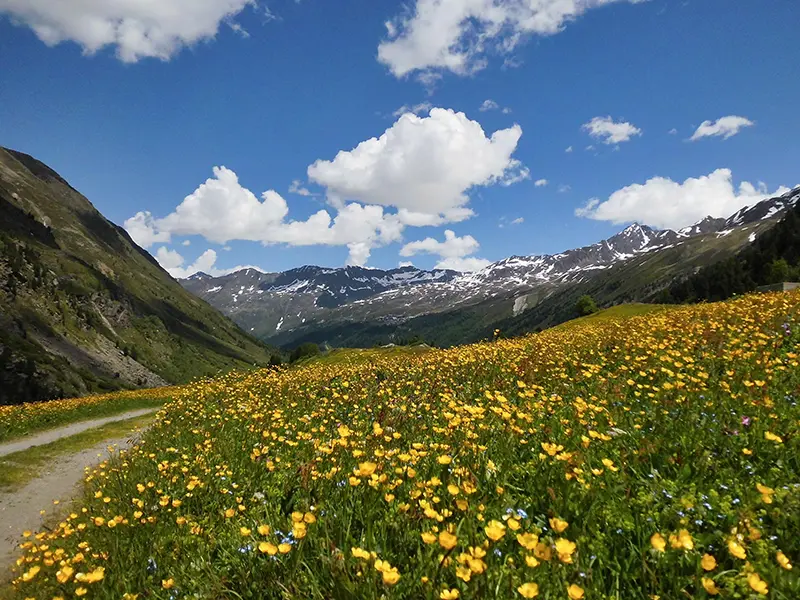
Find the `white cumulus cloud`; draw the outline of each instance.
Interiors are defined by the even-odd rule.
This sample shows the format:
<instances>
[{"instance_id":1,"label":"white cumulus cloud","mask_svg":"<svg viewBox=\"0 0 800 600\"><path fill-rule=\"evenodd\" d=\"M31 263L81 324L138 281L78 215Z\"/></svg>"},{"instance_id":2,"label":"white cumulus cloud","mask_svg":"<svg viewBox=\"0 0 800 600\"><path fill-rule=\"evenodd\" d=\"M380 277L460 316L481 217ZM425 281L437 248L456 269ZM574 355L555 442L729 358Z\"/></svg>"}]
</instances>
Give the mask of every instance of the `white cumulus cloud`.
<instances>
[{"instance_id":1,"label":"white cumulus cloud","mask_svg":"<svg viewBox=\"0 0 800 600\"><path fill-rule=\"evenodd\" d=\"M479 111L483 112L500 109L498 103L490 99L488 99L483 102L479 108Z\"/></svg>"},{"instance_id":2,"label":"white cumulus cloud","mask_svg":"<svg viewBox=\"0 0 800 600\"><path fill-rule=\"evenodd\" d=\"M340 151L333 160L318 160L308 168L308 176L311 181L326 187L329 200L335 204L347 200L399 209L401 220L406 215L414 215L417 221L435 221L439 223L461 220L468 215L469 189L496 184L510 184L528 176L527 171L513 156L523 130L517 125L486 135L480 124L453 110L432 108L428 117L419 117L410 113L404 114L378 138L366 140L350 151Z\"/></svg>"},{"instance_id":3,"label":"white cumulus cloud","mask_svg":"<svg viewBox=\"0 0 800 600\"><path fill-rule=\"evenodd\" d=\"M468 193L474 186L507 185L529 176L527 170L512 156L522 132L519 126L496 131L488 138L478 123L450 110L434 108L425 119L407 112L380 137L364 141L351 151L342 151L331 161L317 161L308 168L309 179L326 187L327 198L334 212L319 210L304 220L291 220L287 201L277 192L269 189L258 196L241 184L236 172L223 166L214 167L213 176L200 185L166 216L158 218L144 210L125 221L124 226L136 242L145 247L160 243L169 243L173 235L199 235L212 242L223 244L233 240L253 241L267 244L347 246L349 253L348 264L362 265L366 263L373 248L400 241L405 227L437 226L473 217ZM297 181L289 188L296 193L303 189Z\"/></svg>"},{"instance_id":4,"label":"white cumulus cloud","mask_svg":"<svg viewBox=\"0 0 800 600\"><path fill-rule=\"evenodd\" d=\"M637 2L642 0L416 0L414 6L386 23L387 37L378 47L378 58L397 78L418 71L427 80L440 71L449 71L461 75L467 75L485 67L491 54L509 55L525 37L532 35L552 35L562 30L566 24L591 9L617 2Z\"/></svg>"},{"instance_id":5,"label":"white cumulus cloud","mask_svg":"<svg viewBox=\"0 0 800 600\"><path fill-rule=\"evenodd\" d=\"M480 246L477 240L469 234L459 238L452 230L445 230L445 241L440 241L430 237L417 241L411 242L403 246L400 252L401 256L408 257L420 254L432 254L437 255L441 258L434 268L462 271L472 271L479 270L489 265L490 261L484 259L468 256L477 252Z\"/></svg>"},{"instance_id":6,"label":"white cumulus cloud","mask_svg":"<svg viewBox=\"0 0 800 600\"><path fill-rule=\"evenodd\" d=\"M542 178L535 181L534 185L536 186L534 187L544 187L548 185L550 182L546 179Z\"/></svg>"},{"instance_id":7,"label":"white cumulus cloud","mask_svg":"<svg viewBox=\"0 0 800 600\"><path fill-rule=\"evenodd\" d=\"M170 241L171 235L169 231L163 231L156 228L155 220L149 211L141 211L124 222L124 227L133 240L140 246L144 248L148 248L156 243L165 243Z\"/></svg>"},{"instance_id":8,"label":"white cumulus cloud","mask_svg":"<svg viewBox=\"0 0 800 600\"><path fill-rule=\"evenodd\" d=\"M314 194L304 187L300 180L295 179L291 183L289 187L288 192L302 196L313 196Z\"/></svg>"},{"instance_id":9,"label":"white cumulus cloud","mask_svg":"<svg viewBox=\"0 0 800 600\"><path fill-rule=\"evenodd\" d=\"M241 185L235 172L224 167L214 167L214 176L202 184L168 215L162 218L155 218L148 212L140 212L124 222L124 226L135 241L145 247L170 241L172 235L200 235L209 241L224 244L232 240L244 240L272 244L283 243L294 246L323 245L348 246L351 252L350 263L363 264L369 254L364 251L364 243L371 247L400 240L403 226L396 215L387 215L381 206L365 206L355 203L342 205L334 218L325 210L318 211L304 221L287 220L289 210L286 201L274 190L264 191L260 200L248 189Z\"/></svg>"},{"instance_id":10,"label":"white cumulus cloud","mask_svg":"<svg viewBox=\"0 0 800 600\"><path fill-rule=\"evenodd\" d=\"M707 216L718 217L727 217L744 207L752 205L764 199L785 193L789 189L782 187L771 193L763 182L756 185L743 180L736 189L733 181L732 172L728 169L718 169L708 175L687 179L681 183L662 177L655 177L642 184L632 184L612 193L607 200L593 199L574 212L577 216L619 224L631 222L637 222L659 228L677 229L696 223Z\"/></svg>"},{"instance_id":11,"label":"white cumulus cloud","mask_svg":"<svg viewBox=\"0 0 800 600\"><path fill-rule=\"evenodd\" d=\"M611 145L629 141L632 137L642 135L642 130L628 122L615 122L611 116L601 117L598 116L582 126L582 129L588 132L590 136L601 140L603 143Z\"/></svg>"},{"instance_id":12,"label":"white cumulus cloud","mask_svg":"<svg viewBox=\"0 0 800 600\"><path fill-rule=\"evenodd\" d=\"M421 113L427 113L432 107L432 103L425 101L412 105L408 105L404 104L392 113L392 116L396 118L401 116L406 113L412 113L418 115Z\"/></svg>"},{"instance_id":13,"label":"white cumulus cloud","mask_svg":"<svg viewBox=\"0 0 800 600\"><path fill-rule=\"evenodd\" d=\"M753 126L756 123L744 117L732 115L720 118L715 121L706 120L698 127L689 140L694 141L707 137L720 137L727 139L739 133L742 128Z\"/></svg>"},{"instance_id":14,"label":"white cumulus cloud","mask_svg":"<svg viewBox=\"0 0 800 600\"><path fill-rule=\"evenodd\" d=\"M248 268L266 272L259 267L253 266L238 266L228 269L220 269L216 267L217 253L212 249L208 249L199 256L194 262L185 267L186 259L179 253L162 245L156 252L155 257L161 266L173 277L177 279L187 278L198 272L202 272L215 277L224 275Z\"/></svg>"},{"instance_id":15,"label":"white cumulus cloud","mask_svg":"<svg viewBox=\"0 0 800 600\"><path fill-rule=\"evenodd\" d=\"M65 41L72 41L81 46L85 54L93 54L106 47L114 47L117 55L123 62L135 62L141 58L152 57L167 61L185 47L215 37L221 24L228 23L238 32L243 33L243 29L231 20L249 5L255 5L255 0L0 0L0 14L9 13L13 22L29 26L41 41L51 47Z\"/></svg>"}]
</instances>

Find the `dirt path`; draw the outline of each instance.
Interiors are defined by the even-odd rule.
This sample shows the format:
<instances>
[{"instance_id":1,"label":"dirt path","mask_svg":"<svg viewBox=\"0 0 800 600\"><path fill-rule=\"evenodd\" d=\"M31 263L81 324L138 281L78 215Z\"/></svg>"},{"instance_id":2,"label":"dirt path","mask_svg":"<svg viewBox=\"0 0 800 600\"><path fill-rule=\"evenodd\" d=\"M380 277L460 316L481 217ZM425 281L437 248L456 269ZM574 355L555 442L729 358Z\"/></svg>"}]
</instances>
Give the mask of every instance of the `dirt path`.
<instances>
[{"instance_id":1,"label":"dirt path","mask_svg":"<svg viewBox=\"0 0 800 600\"><path fill-rule=\"evenodd\" d=\"M90 429L102 426L109 423L133 418L157 411L158 407L153 407L125 412L107 417L73 423L69 425L46 431L42 433L26 437L7 443L0 443L0 457L28 449L32 447L47 444L63 438L69 437Z\"/></svg>"},{"instance_id":2,"label":"dirt path","mask_svg":"<svg viewBox=\"0 0 800 600\"><path fill-rule=\"evenodd\" d=\"M52 515L57 513L59 508L66 507L78 490L78 485L84 478L86 469L100 462L108 456L108 445L126 449L140 433L130 433L124 437L106 440L92 447L75 454L63 456L55 461L37 478L18 490L6 493L0 491L0 584L10 580L10 570L19 554L17 547L22 541L22 533L27 530L36 532L42 528L46 520L52 519ZM126 413L126 418L153 411L152 410ZM57 506L53 504L55 500L65 503ZM46 511L45 515L40 514L42 510Z\"/></svg>"}]
</instances>

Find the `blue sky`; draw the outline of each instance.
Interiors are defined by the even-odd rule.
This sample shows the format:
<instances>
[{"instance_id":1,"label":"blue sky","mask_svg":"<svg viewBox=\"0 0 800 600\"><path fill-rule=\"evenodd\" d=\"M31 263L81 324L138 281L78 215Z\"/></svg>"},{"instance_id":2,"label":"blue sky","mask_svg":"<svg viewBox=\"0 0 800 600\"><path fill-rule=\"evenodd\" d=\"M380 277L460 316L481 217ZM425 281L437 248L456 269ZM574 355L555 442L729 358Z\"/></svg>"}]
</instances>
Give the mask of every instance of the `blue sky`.
<instances>
[{"instance_id":1,"label":"blue sky","mask_svg":"<svg viewBox=\"0 0 800 600\"><path fill-rule=\"evenodd\" d=\"M60 172L110 219L123 225L176 276L199 267L214 272L250 264L273 272L309 263L337 267L349 262L390 269L407 260L420 267L473 269L513 254L551 253L605 239L633 220L661 228L685 226L709 214L722 217L800 180L796 161L800 153L800 49L795 42L800 4L791 0L646 0L413 0L406 4L365 0L276 0L256 3L245 0L122 0L110 8L104 0L0 0L0 144L32 154ZM418 115L395 113L404 105Z\"/></svg>"}]
</instances>

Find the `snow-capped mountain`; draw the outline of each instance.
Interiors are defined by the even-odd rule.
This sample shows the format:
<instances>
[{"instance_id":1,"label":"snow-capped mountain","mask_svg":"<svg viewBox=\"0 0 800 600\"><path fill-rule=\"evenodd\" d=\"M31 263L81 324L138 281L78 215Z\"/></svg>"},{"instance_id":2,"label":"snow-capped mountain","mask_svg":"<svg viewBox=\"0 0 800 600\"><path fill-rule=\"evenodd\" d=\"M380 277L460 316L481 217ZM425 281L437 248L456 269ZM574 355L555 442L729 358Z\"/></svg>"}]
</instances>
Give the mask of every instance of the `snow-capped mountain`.
<instances>
[{"instance_id":1,"label":"snow-capped mountain","mask_svg":"<svg viewBox=\"0 0 800 600\"><path fill-rule=\"evenodd\" d=\"M694 225L680 230L657 230L638 224L631 225L613 237L588 246L552 255L528 256L513 256L494 263L477 272L461 273L449 270L422 270L412 267L384 270L358 267L332 268L306 266L279 273L265 273L249 268L219 278L200 273L180 282L188 289L231 317L244 328L265 339L304 325L370 321L395 322L421 315L440 312L497 298L513 301L514 313L525 309L528 295L535 291L545 295L566 285L587 280L624 262L688 243L701 244L727 236L734 231L750 231L745 239L752 243L759 231L774 224L786 210L800 199L800 188L741 210L727 219L708 217Z\"/></svg>"}]
</instances>

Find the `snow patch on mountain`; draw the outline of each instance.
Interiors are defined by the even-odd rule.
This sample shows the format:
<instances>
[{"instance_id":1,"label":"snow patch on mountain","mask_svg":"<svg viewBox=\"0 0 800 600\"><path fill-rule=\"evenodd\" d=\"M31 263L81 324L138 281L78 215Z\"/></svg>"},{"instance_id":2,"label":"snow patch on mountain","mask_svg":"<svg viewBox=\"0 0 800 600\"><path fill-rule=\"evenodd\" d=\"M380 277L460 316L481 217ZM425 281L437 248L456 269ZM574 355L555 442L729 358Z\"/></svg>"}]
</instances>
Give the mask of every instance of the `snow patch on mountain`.
<instances>
[{"instance_id":1,"label":"snow patch on mountain","mask_svg":"<svg viewBox=\"0 0 800 600\"><path fill-rule=\"evenodd\" d=\"M679 230L656 230L642 224L632 224L613 237L591 245L550 255L512 256L491 264L479 271L463 273L443 269L423 270L409 266L388 270L373 269L351 266L338 269L306 266L279 273L265 273L251 268L219 277L198 273L181 282L186 288L205 299L249 329L254 326L257 333L266 336L273 332L290 330L306 322L344 322L376 320L392 323L419 315L449 310L490 299L508 296L516 313L529 305L525 295L536 289L552 289L568 284L586 280L621 263L683 244L696 237L724 238L746 225L757 226L766 220L776 219L800 200L800 188L782 196L767 200L739 211L727 219L708 217L693 225ZM748 240L756 239L754 231Z\"/></svg>"}]
</instances>

